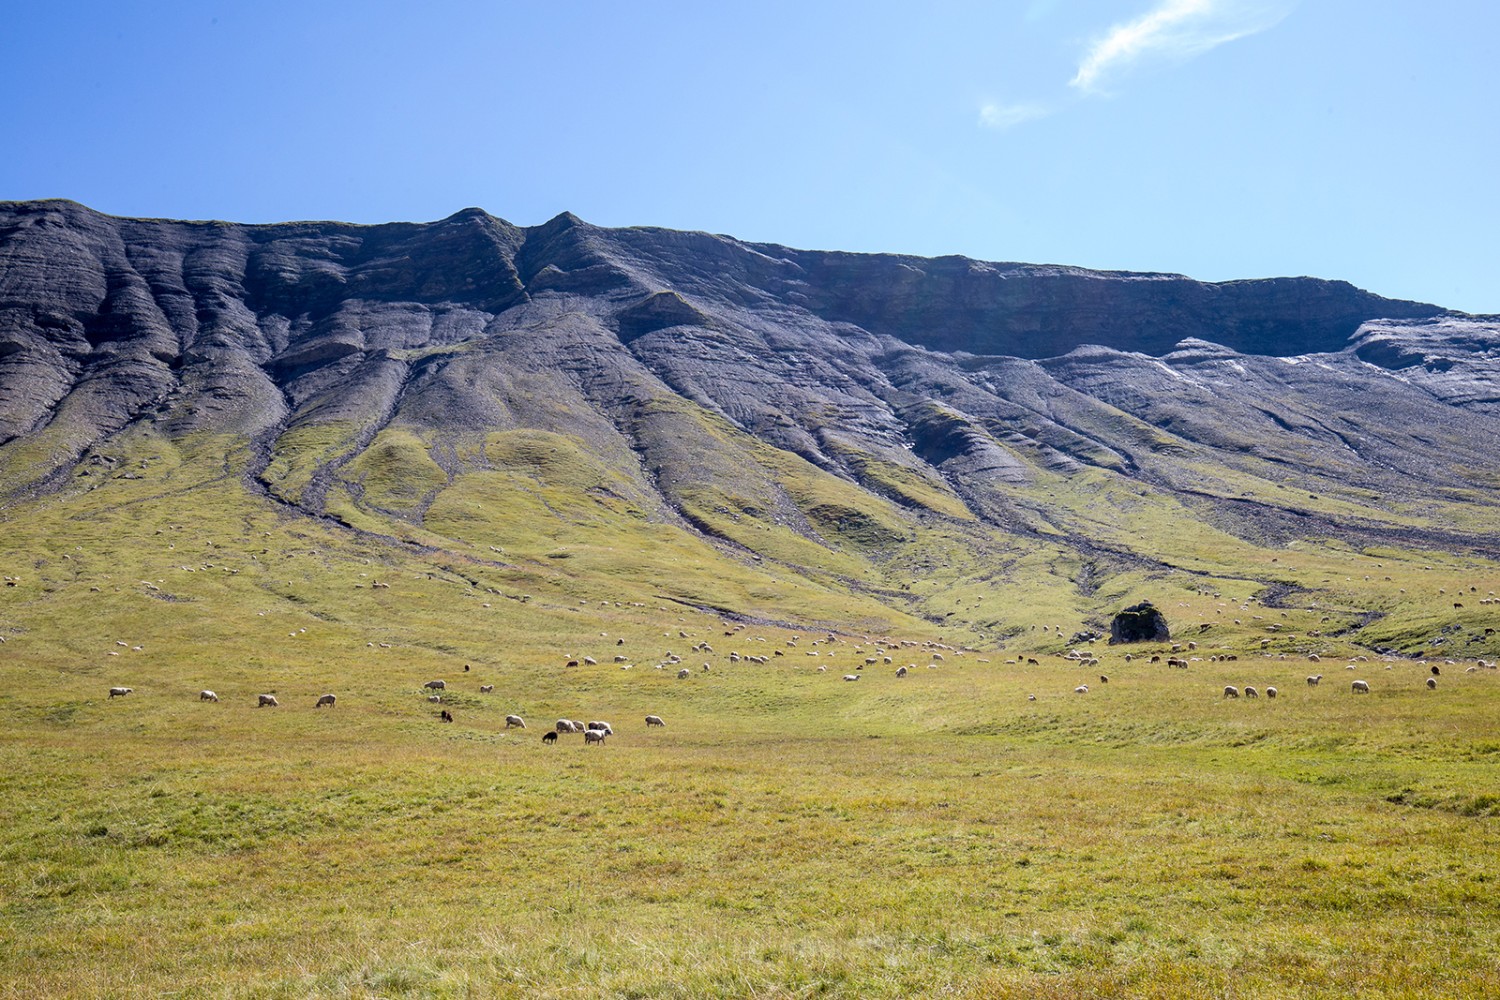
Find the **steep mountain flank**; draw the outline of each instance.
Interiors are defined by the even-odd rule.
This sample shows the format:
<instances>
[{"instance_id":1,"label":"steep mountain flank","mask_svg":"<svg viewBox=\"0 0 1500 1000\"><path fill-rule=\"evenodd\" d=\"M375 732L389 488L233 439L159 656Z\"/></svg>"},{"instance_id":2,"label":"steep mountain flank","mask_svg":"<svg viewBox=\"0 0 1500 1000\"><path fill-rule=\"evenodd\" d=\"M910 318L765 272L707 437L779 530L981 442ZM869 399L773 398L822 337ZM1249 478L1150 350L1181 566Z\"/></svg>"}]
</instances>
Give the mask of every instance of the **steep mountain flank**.
<instances>
[{"instance_id":1,"label":"steep mountain flank","mask_svg":"<svg viewBox=\"0 0 1500 1000\"><path fill-rule=\"evenodd\" d=\"M1116 568L1183 562L1178 524L1259 546L1311 535L1499 550L1492 495L1500 465L1500 322L1372 295L1344 283L1305 278L1206 283L1175 275L795 250L700 233L593 227L569 214L523 229L471 208L436 223L239 225L111 218L68 202L0 203L0 486L15 499L97 487L118 476L140 439L216 448L250 489L299 511L383 534L419 531L422 544L503 547L521 513L561 525L643 523L673 526L707 540L729 558L763 560L846 583L913 546L933 526L992 554L1043 544Z\"/></svg>"}]
</instances>

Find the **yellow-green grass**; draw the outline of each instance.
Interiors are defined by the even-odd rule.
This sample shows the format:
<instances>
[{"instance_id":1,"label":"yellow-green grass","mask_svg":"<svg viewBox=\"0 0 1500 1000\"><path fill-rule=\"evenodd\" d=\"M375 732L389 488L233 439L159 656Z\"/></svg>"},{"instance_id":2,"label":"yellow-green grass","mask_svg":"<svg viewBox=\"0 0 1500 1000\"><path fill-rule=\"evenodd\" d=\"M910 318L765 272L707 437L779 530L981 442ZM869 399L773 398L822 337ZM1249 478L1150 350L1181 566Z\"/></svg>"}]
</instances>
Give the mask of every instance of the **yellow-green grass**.
<instances>
[{"instance_id":1,"label":"yellow-green grass","mask_svg":"<svg viewBox=\"0 0 1500 1000\"><path fill-rule=\"evenodd\" d=\"M1401 642L1456 625L1456 638L1481 633L1497 568L1474 559L1316 543L1245 551L1210 576L1151 565L1124 570L1024 540L987 537L968 522L912 521L909 536L863 569L942 620L926 622L821 578L722 549L627 509L632 497L568 493L537 450L558 442L508 440L496 473L465 473L428 510L421 536L447 546L405 546L293 514L246 491L213 442L130 444L137 481L91 476L60 496L0 512L0 636L0 994L19 996L970 996L1481 997L1499 994L1500 903L1496 903L1500 673L1456 663L1379 657L1353 641L1384 625ZM1148 663L1173 646L1080 644L1099 664L1062 659L1072 633L1143 597L1165 611L1189 669ZM610 720L617 734L602 748L539 739L557 718ZM1279 698L1224 699L1228 685L1279 688ZM1282 609L1259 600L1272 580L1295 585ZM876 644L887 634L975 650ZM450 685L438 706L421 685L439 677ZM1387 617L1349 633L1371 609ZM281 707L254 707L271 690Z\"/></svg>"}]
</instances>

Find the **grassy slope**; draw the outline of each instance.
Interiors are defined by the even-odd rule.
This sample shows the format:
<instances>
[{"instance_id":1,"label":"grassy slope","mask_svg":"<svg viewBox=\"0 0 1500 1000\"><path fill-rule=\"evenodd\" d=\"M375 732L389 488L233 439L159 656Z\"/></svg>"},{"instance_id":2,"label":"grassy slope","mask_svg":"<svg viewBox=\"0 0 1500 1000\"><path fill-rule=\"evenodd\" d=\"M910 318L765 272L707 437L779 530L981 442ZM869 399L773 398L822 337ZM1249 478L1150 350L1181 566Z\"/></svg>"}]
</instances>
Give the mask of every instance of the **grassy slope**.
<instances>
[{"instance_id":1,"label":"grassy slope","mask_svg":"<svg viewBox=\"0 0 1500 1000\"><path fill-rule=\"evenodd\" d=\"M811 559L800 541L757 563L650 516L626 483L568 453L566 440L527 434L486 440L489 471L462 475L411 524L412 497L384 476L419 459L404 438L362 461L363 498L344 507L374 529L445 545L429 552L300 518L245 492L217 441L125 443L135 480L80 476L78 492L5 511L0 631L0 992L9 995L346 995L957 996L1485 996L1500 992L1493 862L1500 793L1493 722L1500 674L1449 665L1431 693L1425 664L1369 658L1353 637L1424 649L1437 634L1474 655L1492 655L1497 568L1464 558L1308 544L1267 552L1204 529L1162 531L1179 513L1087 474L1057 484L1064 521L1111 526L1120 544L1155 542L1167 562L1200 571L1110 570L1040 543L986 537L970 522L891 513L786 460L761 456L798 509L841 509L854 538ZM1200 659L1184 673L1094 646L1097 668L1057 658L1073 632L1140 596L1153 597ZM981 645L967 656L894 648L855 685L839 680L875 651L866 630ZM610 719L619 734L602 750L538 741L556 717ZM857 594L906 586L925 623ZM445 677L454 725L438 723L420 685ZM1278 686L1280 699L1224 701L1224 684ZM1281 609L1253 601L1269 580L1298 586ZM847 641L814 647L815 623L845 623ZM693 605L724 608L770 622L742 629ZM730 662L729 654L779 651L766 666ZM671 649L694 673L654 669ZM311 707L325 690L340 696L334 711ZM505 731L505 714L525 715L530 729ZM1351 677L1370 680L1370 697L1349 694ZM270 689L282 708L252 707Z\"/></svg>"}]
</instances>

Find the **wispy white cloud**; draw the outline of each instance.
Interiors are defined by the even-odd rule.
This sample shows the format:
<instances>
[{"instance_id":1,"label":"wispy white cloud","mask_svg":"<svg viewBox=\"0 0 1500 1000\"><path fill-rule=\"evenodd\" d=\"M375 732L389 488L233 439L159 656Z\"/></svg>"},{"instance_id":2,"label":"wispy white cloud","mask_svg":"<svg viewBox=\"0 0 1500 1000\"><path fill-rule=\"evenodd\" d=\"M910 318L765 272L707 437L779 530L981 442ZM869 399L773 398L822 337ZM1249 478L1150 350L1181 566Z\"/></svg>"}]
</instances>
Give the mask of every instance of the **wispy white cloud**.
<instances>
[{"instance_id":1,"label":"wispy white cloud","mask_svg":"<svg viewBox=\"0 0 1500 1000\"><path fill-rule=\"evenodd\" d=\"M1045 117L1053 111L1050 107L1036 103L1005 104L987 103L980 107L979 120L981 125L996 129L1007 129L1023 123Z\"/></svg>"},{"instance_id":2,"label":"wispy white cloud","mask_svg":"<svg viewBox=\"0 0 1500 1000\"><path fill-rule=\"evenodd\" d=\"M1089 47L1069 85L1082 93L1099 93L1108 81L1150 60L1184 60L1226 43L1268 29L1284 18L1295 0L1164 0L1137 19L1116 25Z\"/></svg>"}]
</instances>

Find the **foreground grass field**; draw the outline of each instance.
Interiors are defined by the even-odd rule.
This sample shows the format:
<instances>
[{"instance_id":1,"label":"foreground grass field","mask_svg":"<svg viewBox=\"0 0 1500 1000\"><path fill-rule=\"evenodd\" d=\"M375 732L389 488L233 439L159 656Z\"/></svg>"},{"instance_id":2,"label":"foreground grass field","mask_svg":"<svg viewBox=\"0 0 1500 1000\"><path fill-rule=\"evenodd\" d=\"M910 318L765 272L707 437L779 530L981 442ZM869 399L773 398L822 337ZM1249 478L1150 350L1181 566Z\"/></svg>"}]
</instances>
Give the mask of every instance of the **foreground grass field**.
<instances>
[{"instance_id":1,"label":"foreground grass field","mask_svg":"<svg viewBox=\"0 0 1500 1000\"><path fill-rule=\"evenodd\" d=\"M926 609L959 608L942 626L772 566L749 567L648 525L547 541L524 561L499 551L402 544L295 517L176 456L134 480L5 512L0 671L0 996L1238 997L1484 997L1500 995L1500 730L1500 672L1466 668L1492 653L1497 568L1469 558L1300 543L1272 551L1203 546L1192 571L1121 573L1075 588L1076 567L1038 550L1013 552L1002 575L958 556L914 585ZM1190 669L1149 663L1171 644L1111 648L1068 640L1102 613L1144 597L1166 611ZM603 748L539 738L559 718L609 720L616 733ZM1409 651L1441 638L1465 651L1382 658L1361 628ZM1228 685L1279 688L1279 698L1225 700ZM957 552L962 538L933 531L926 552ZM439 677L449 684L441 706L421 686ZM256 709L256 695L273 690L281 707ZM1058 655L1077 645L1097 666Z\"/></svg>"}]
</instances>

